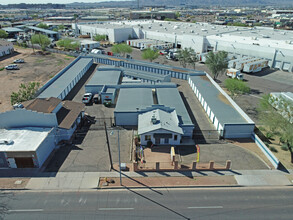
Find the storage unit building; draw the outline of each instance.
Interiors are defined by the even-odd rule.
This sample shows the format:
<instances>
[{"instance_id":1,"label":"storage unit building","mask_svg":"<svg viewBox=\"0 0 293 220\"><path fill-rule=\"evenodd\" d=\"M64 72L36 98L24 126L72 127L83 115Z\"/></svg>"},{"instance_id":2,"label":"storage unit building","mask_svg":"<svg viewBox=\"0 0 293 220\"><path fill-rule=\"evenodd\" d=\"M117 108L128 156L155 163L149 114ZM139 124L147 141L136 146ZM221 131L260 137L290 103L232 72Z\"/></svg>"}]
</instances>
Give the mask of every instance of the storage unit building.
<instances>
[{"instance_id":1,"label":"storage unit building","mask_svg":"<svg viewBox=\"0 0 293 220\"><path fill-rule=\"evenodd\" d=\"M152 88L137 88L133 87L135 88L122 88L120 89L118 98L115 110L114 109L115 124L119 126L126 126L130 125L133 126L137 126L138 124L138 116L141 110L147 108L145 107L151 106L154 104L152 91Z\"/></svg>"},{"instance_id":2,"label":"storage unit building","mask_svg":"<svg viewBox=\"0 0 293 220\"><path fill-rule=\"evenodd\" d=\"M192 122L185 106L177 88L157 88L156 91L157 96L158 104L166 106L173 108L175 108L177 114L179 118L179 124L180 126L183 130L183 136L188 137L192 137L194 128L194 124Z\"/></svg>"},{"instance_id":3,"label":"storage unit building","mask_svg":"<svg viewBox=\"0 0 293 220\"><path fill-rule=\"evenodd\" d=\"M54 97L63 100L79 81L87 71L92 65L94 60L90 57L79 57L76 59L66 67L62 70L42 87L38 92L38 98L45 98Z\"/></svg>"},{"instance_id":4,"label":"storage unit building","mask_svg":"<svg viewBox=\"0 0 293 220\"><path fill-rule=\"evenodd\" d=\"M242 111L236 104L231 102L233 100L228 100L226 96L219 90L220 88L216 88L214 84L210 80L207 76L196 76L190 75L188 82L202 106L208 117L214 125L215 129L219 132L222 137L227 138L250 138L254 130L255 125L253 121L243 112L243 114L240 114L240 110ZM238 108L237 110L234 108Z\"/></svg>"}]
</instances>

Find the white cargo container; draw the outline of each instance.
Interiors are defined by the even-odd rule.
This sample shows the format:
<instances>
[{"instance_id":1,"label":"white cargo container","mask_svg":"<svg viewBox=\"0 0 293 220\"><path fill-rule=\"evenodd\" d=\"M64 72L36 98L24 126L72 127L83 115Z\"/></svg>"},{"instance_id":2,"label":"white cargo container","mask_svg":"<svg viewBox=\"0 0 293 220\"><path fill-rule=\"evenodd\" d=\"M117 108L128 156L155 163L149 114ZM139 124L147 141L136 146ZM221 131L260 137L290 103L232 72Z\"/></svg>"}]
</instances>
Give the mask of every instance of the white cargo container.
<instances>
[{"instance_id":1,"label":"white cargo container","mask_svg":"<svg viewBox=\"0 0 293 220\"><path fill-rule=\"evenodd\" d=\"M240 70L242 71L244 67L245 64L253 62L260 60L260 58L248 58L248 59L241 61L237 62L235 68L236 69Z\"/></svg>"},{"instance_id":2,"label":"white cargo container","mask_svg":"<svg viewBox=\"0 0 293 220\"><path fill-rule=\"evenodd\" d=\"M243 72L250 73L254 73L259 72L264 68L268 67L268 60L260 59L262 60L258 60L253 62L245 63L243 68Z\"/></svg>"}]
</instances>

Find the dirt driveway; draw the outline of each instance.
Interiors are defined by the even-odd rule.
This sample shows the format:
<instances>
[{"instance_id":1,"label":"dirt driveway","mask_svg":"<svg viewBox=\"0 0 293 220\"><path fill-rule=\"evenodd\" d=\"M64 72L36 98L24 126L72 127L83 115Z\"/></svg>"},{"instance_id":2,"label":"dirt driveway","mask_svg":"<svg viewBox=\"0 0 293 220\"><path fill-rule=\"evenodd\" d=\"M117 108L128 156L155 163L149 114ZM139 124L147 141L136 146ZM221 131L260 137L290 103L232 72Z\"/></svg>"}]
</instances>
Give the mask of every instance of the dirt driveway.
<instances>
[{"instance_id":1,"label":"dirt driveway","mask_svg":"<svg viewBox=\"0 0 293 220\"><path fill-rule=\"evenodd\" d=\"M66 55L60 54L50 54L46 55L34 54L31 48L26 49L15 46L15 52L13 56L9 56L1 58L0 65L0 69L12 63L16 59L24 59L25 63L18 64L20 70L7 70L5 69L0 72L0 113L11 109L10 98L11 93L18 91L20 83L27 83L33 81L41 82L41 86L67 65L74 60L74 57L70 57Z\"/></svg>"}]
</instances>

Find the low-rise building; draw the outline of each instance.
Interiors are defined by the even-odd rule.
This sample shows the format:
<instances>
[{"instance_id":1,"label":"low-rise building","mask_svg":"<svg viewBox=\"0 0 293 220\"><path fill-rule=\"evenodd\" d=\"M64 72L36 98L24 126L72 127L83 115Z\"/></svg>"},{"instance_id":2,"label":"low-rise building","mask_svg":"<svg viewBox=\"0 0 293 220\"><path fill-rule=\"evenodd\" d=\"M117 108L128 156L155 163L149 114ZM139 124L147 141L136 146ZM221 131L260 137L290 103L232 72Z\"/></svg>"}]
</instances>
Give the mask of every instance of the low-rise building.
<instances>
[{"instance_id":1,"label":"low-rise building","mask_svg":"<svg viewBox=\"0 0 293 220\"><path fill-rule=\"evenodd\" d=\"M19 168L40 168L53 150L57 147L60 141L69 141L77 127L81 122L83 115L84 104L70 101L64 101L52 97L47 99L36 99L22 103L24 108L20 108L10 111L5 112L0 114L0 143L3 142L0 152L0 158L5 161L0 162L0 167Z\"/></svg>"},{"instance_id":2,"label":"low-rise building","mask_svg":"<svg viewBox=\"0 0 293 220\"><path fill-rule=\"evenodd\" d=\"M4 40L0 40L0 57L11 54L14 52L14 48L12 43Z\"/></svg>"}]
</instances>

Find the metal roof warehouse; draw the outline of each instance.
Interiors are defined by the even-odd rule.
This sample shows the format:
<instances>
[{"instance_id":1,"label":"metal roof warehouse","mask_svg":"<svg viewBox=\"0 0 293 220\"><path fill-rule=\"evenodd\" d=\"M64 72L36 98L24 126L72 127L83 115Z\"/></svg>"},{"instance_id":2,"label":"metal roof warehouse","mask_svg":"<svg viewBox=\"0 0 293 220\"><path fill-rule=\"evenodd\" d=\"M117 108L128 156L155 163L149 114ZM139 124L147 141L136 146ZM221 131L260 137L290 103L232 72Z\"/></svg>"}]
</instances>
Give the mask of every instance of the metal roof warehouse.
<instances>
[{"instance_id":1,"label":"metal roof warehouse","mask_svg":"<svg viewBox=\"0 0 293 220\"><path fill-rule=\"evenodd\" d=\"M41 92L38 96L38 98L47 98L51 97L60 98L62 101L66 96L77 83L80 79L91 66L93 62L92 58L88 57L84 58L85 57L79 57L66 67L47 83L43 86L40 92Z\"/></svg>"}]
</instances>

